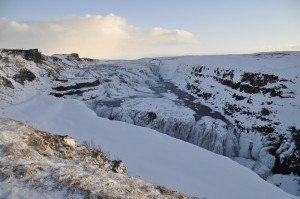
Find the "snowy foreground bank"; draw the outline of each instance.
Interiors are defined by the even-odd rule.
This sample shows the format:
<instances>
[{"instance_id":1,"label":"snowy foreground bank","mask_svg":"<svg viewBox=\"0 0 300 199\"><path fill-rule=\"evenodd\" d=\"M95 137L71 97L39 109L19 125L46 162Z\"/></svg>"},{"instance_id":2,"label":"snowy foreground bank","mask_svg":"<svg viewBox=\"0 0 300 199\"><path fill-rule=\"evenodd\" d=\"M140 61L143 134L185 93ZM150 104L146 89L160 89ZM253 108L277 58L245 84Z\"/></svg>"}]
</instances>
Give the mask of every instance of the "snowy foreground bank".
<instances>
[{"instance_id":1,"label":"snowy foreground bank","mask_svg":"<svg viewBox=\"0 0 300 199\"><path fill-rule=\"evenodd\" d=\"M150 184L139 179L128 176L126 165L120 160L112 160L99 148L90 142L78 143L72 137L52 134L48 132L43 132L17 121L0 117L0 198L15 199L42 199L46 198L61 199L67 198L78 199L86 198L97 199L104 199L129 198L133 199L148 198L173 199L198 199L195 197L190 197L178 192L170 190L162 186Z\"/></svg>"},{"instance_id":2,"label":"snowy foreground bank","mask_svg":"<svg viewBox=\"0 0 300 199\"><path fill-rule=\"evenodd\" d=\"M45 95L38 95L33 98L3 111L3 116L12 118L23 122L44 131L49 131L57 134L68 135L79 141L88 140L93 140L97 145L101 145L104 151L108 151L113 158L118 158L124 161L128 168L128 173L130 176L137 177L152 183L158 184L177 191L202 198L215 199L248 199L263 199L268 198L277 199L287 199L298 198L287 193L260 178L257 174L226 157L218 155L196 146L168 136L147 128L144 128L121 122L100 118L82 102L70 99L61 99Z\"/></svg>"}]
</instances>

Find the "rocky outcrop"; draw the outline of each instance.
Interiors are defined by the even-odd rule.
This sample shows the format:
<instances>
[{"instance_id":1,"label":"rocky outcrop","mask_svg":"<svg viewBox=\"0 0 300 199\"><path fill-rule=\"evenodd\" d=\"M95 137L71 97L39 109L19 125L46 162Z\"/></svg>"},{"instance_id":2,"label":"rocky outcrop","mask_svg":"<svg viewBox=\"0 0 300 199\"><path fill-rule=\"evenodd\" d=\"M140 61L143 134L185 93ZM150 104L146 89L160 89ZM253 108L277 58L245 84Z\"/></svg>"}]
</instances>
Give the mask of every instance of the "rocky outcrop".
<instances>
[{"instance_id":1,"label":"rocky outcrop","mask_svg":"<svg viewBox=\"0 0 300 199\"><path fill-rule=\"evenodd\" d=\"M34 61L36 63L41 64L44 59L42 55L38 50L38 49L21 50L19 49L2 49L2 51L9 54L17 55L21 55L25 58L24 59L31 61Z\"/></svg>"},{"instance_id":2,"label":"rocky outcrop","mask_svg":"<svg viewBox=\"0 0 300 199\"><path fill-rule=\"evenodd\" d=\"M299 143L300 130L293 126L286 130L291 133L292 138L287 135L281 135L279 136L274 133L270 134L267 138L269 142L270 146L269 152L276 158L275 160L275 164L273 169L273 173L288 174L295 174L299 176L300 176L300 141Z\"/></svg>"},{"instance_id":3,"label":"rocky outcrop","mask_svg":"<svg viewBox=\"0 0 300 199\"><path fill-rule=\"evenodd\" d=\"M97 80L96 80L92 82L85 82L79 83L72 85L62 85L55 87L51 88L55 91L54 92L50 92L50 95L52 95L56 97L72 96L73 95L82 96L83 93L91 91L96 89L93 87L96 87L100 85L100 82L98 78ZM88 89L89 88L91 89Z\"/></svg>"},{"instance_id":4,"label":"rocky outcrop","mask_svg":"<svg viewBox=\"0 0 300 199\"><path fill-rule=\"evenodd\" d=\"M0 75L0 85L2 85L9 88L14 89L14 87L11 81L8 79Z\"/></svg>"},{"instance_id":5,"label":"rocky outcrop","mask_svg":"<svg viewBox=\"0 0 300 199\"><path fill-rule=\"evenodd\" d=\"M21 84L24 85L25 81L31 82L32 81L36 79L36 77L34 73L33 73L29 70L25 68L22 68L19 72L12 77L12 79Z\"/></svg>"},{"instance_id":6,"label":"rocky outcrop","mask_svg":"<svg viewBox=\"0 0 300 199\"><path fill-rule=\"evenodd\" d=\"M275 97L277 96L281 98L293 98L295 94L291 91L289 91L287 87L282 84L272 86L272 84L280 82L289 81L285 79L279 79L279 77L275 75L271 74L256 73L244 72L241 76L240 81L234 81L234 77L235 71L227 69L227 70L216 68L213 75L205 75L205 69L209 70L204 66L197 66L192 69L191 74L196 77L203 78L210 76L215 80L221 84L235 90L249 94L264 94L262 95L270 94L271 97ZM194 93L197 93L202 90L195 85L191 83L187 83L187 89L190 90ZM207 100L207 95L203 96L199 95L198 96L203 98ZM199 83L199 80L195 80L195 83Z\"/></svg>"},{"instance_id":7,"label":"rocky outcrop","mask_svg":"<svg viewBox=\"0 0 300 199\"><path fill-rule=\"evenodd\" d=\"M100 81L98 79L92 82L88 82L78 83L74 85L64 86L53 87L52 89L56 91L65 91L77 89L81 89L86 88L95 87L99 85L100 85Z\"/></svg>"}]
</instances>

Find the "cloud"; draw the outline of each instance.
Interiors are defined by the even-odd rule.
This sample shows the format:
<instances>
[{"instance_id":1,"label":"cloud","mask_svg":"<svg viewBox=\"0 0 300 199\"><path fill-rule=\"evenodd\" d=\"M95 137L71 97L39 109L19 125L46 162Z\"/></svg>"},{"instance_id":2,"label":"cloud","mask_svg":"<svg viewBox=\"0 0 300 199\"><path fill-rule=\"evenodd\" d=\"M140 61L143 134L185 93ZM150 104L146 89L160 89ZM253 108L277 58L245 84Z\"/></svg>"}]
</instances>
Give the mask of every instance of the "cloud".
<instances>
[{"instance_id":1,"label":"cloud","mask_svg":"<svg viewBox=\"0 0 300 199\"><path fill-rule=\"evenodd\" d=\"M81 56L88 57L109 59L122 58L138 58L146 56L189 54L194 47L199 45L197 38L191 33L185 30L171 30L158 27L146 30L141 28L130 25L124 18L113 14L105 16L93 15L61 17L46 21L34 22L19 22L0 17L0 48L38 48L44 53L49 54L78 52Z\"/></svg>"},{"instance_id":2,"label":"cloud","mask_svg":"<svg viewBox=\"0 0 300 199\"><path fill-rule=\"evenodd\" d=\"M197 42L192 33L189 32L184 30L176 30L172 31L172 30L165 29L158 27L156 27L150 30L148 35L150 40L152 43L163 44L169 44L171 45L184 43L189 44L193 44Z\"/></svg>"},{"instance_id":3,"label":"cloud","mask_svg":"<svg viewBox=\"0 0 300 199\"><path fill-rule=\"evenodd\" d=\"M287 49L293 51L291 50L299 51L300 49L300 44L297 45L293 44L291 45L287 45L286 47Z\"/></svg>"}]
</instances>

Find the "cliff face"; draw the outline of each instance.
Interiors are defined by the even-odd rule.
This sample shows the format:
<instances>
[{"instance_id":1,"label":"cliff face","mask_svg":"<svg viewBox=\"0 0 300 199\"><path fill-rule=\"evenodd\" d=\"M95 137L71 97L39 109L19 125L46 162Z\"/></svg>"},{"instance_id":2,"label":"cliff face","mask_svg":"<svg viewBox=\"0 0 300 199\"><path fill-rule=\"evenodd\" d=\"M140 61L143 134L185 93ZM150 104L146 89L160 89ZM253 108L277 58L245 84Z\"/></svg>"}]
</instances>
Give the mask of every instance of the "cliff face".
<instances>
[{"instance_id":1,"label":"cliff face","mask_svg":"<svg viewBox=\"0 0 300 199\"><path fill-rule=\"evenodd\" d=\"M160 65L164 78L170 81L197 98L199 102L204 104L218 111L222 114L237 128L240 133L239 146L242 149L239 156L254 159L261 157L257 152L251 153L253 147L257 142L259 137L264 149L261 153L265 155L265 151L269 152L271 163L267 167L272 169L273 173L294 173L299 175L299 151L298 146L299 134L291 133L299 130L300 126L298 118L299 114L299 76L300 72L299 53L266 53L264 54L242 55L216 56L197 58L198 57L182 58L178 58L174 60L162 59ZM250 155L245 155L245 146L249 146Z\"/></svg>"}]
</instances>

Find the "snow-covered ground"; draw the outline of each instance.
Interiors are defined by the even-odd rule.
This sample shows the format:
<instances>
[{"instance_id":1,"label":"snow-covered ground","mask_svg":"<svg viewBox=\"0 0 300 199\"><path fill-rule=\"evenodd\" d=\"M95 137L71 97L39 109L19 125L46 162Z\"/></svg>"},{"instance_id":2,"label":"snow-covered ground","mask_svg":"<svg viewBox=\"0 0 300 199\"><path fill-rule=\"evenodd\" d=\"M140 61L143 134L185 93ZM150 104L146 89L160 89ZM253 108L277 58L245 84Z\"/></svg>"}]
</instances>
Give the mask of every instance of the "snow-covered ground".
<instances>
[{"instance_id":1,"label":"snow-covered ground","mask_svg":"<svg viewBox=\"0 0 300 199\"><path fill-rule=\"evenodd\" d=\"M79 58L77 54L46 56L42 55L37 51L0 50L0 115L6 117L10 114L14 118L20 119L35 126L48 129L58 133L76 133L80 139L89 139L96 130L87 132L86 127L81 127L74 123L71 117L68 121L63 120L66 115L74 113L81 117L82 113L72 112L72 107L75 102L86 112L95 112L98 116L129 123L154 129L160 132L226 156L251 169L265 179L294 195L299 195L299 150L299 119L300 113L299 80L300 52L272 53L265 53L249 55L201 56L172 57L126 61L119 60L113 61L107 61L84 59ZM161 181L170 179L143 173L150 178L157 178ZM62 113L59 109L68 107L68 113ZM185 186L192 184L185 181L177 187ZM118 151L106 147L118 156ZM127 158L140 158L142 154ZM49 96L49 94L62 98L58 99ZM196 176L191 178L192 183L196 181ZM112 122L92 116L98 120ZM169 178L178 182L179 178ZM123 124L123 128L132 128ZM11 112L13 106L18 108ZM152 172L160 168L152 168ZM92 110L86 109L85 104ZM53 118L48 121L46 117ZM113 127L109 124L107 129ZM193 159L190 164L195 164ZM273 173L277 177L272 178ZM136 176L140 174L131 173ZM76 119L81 122L81 118ZM145 132L149 130L139 130Z\"/></svg>"},{"instance_id":2,"label":"snow-covered ground","mask_svg":"<svg viewBox=\"0 0 300 199\"><path fill-rule=\"evenodd\" d=\"M271 176L266 180L269 182L279 187L285 191L289 193L293 193L295 195L300 196L300 188L299 190L300 179L298 176L284 175L278 174L276 174Z\"/></svg>"},{"instance_id":3,"label":"snow-covered ground","mask_svg":"<svg viewBox=\"0 0 300 199\"><path fill-rule=\"evenodd\" d=\"M40 131L24 124L20 122L9 119L0 118L0 198L5 199L31 199L50 198L57 199L72 198L76 199L91 198L128 198L132 199L149 198L172 199L194 199L194 197L190 197L162 186L148 183L142 180L128 176L126 166L121 160L111 160L105 152L91 142L80 143L68 136L62 136Z\"/></svg>"},{"instance_id":4,"label":"snow-covered ground","mask_svg":"<svg viewBox=\"0 0 300 199\"><path fill-rule=\"evenodd\" d=\"M191 195L213 199L220 199L218 198L231 199L249 198L263 199L268 198L279 199L298 198L281 190L275 186L263 180L256 174L228 158L218 155L196 146L176 139L149 129L135 126L121 122L100 118L82 102L71 99L60 99L46 95L39 95L30 100L10 108L6 110L5 116L13 118L24 122L40 129L62 134L67 134L81 141L92 139L96 144L100 144L104 151L109 151L112 157L117 157L123 160L128 167L129 175L143 179L156 184L164 185L169 188Z\"/></svg>"}]
</instances>

